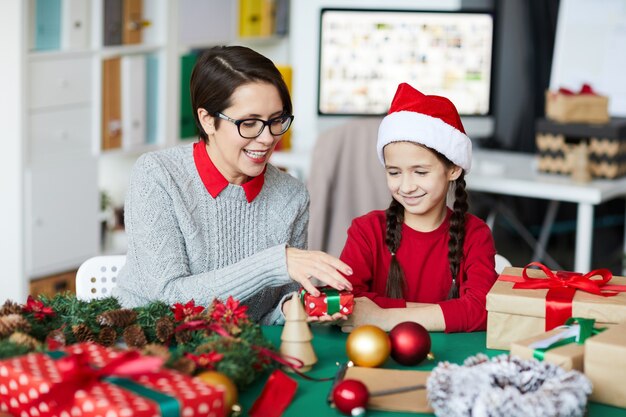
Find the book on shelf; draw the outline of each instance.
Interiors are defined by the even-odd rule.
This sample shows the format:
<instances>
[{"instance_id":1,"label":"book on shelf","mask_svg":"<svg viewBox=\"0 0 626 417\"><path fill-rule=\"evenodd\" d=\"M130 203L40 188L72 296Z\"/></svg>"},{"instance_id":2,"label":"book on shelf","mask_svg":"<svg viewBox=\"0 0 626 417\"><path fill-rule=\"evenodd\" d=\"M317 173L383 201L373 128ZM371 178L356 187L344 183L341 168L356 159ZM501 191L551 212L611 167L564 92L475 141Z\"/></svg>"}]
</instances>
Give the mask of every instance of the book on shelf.
<instances>
[{"instance_id":1,"label":"book on shelf","mask_svg":"<svg viewBox=\"0 0 626 417\"><path fill-rule=\"evenodd\" d=\"M36 0L35 5L35 32L34 49L39 51L50 50L59 50L61 42L61 0Z\"/></svg>"},{"instance_id":2,"label":"book on shelf","mask_svg":"<svg viewBox=\"0 0 626 417\"><path fill-rule=\"evenodd\" d=\"M135 149L145 143L146 137L146 60L145 55L129 55L121 58L121 91L122 135L122 148L126 150Z\"/></svg>"},{"instance_id":3,"label":"book on shelf","mask_svg":"<svg viewBox=\"0 0 626 417\"><path fill-rule=\"evenodd\" d=\"M146 55L146 143L151 144L157 143L158 139L158 124L159 92L159 73L159 59L157 55L153 54Z\"/></svg>"},{"instance_id":4,"label":"book on shelf","mask_svg":"<svg viewBox=\"0 0 626 417\"><path fill-rule=\"evenodd\" d=\"M101 129L102 141L101 146L103 150L115 149L121 147L122 130L121 113L121 58L117 57L104 60L102 63L102 125Z\"/></svg>"},{"instance_id":5,"label":"book on shelf","mask_svg":"<svg viewBox=\"0 0 626 417\"><path fill-rule=\"evenodd\" d=\"M271 36L275 33L276 13L276 0L239 0L239 37L264 37Z\"/></svg>"},{"instance_id":6,"label":"book on shelf","mask_svg":"<svg viewBox=\"0 0 626 417\"><path fill-rule=\"evenodd\" d=\"M292 67L289 65L275 65L280 72L288 88L290 93L292 92ZM275 151L289 151L292 147L291 138L291 134L292 130L290 128L283 136L276 146Z\"/></svg>"},{"instance_id":7,"label":"book on shelf","mask_svg":"<svg viewBox=\"0 0 626 417\"><path fill-rule=\"evenodd\" d=\"M63 0L61 14L61 49L66 50L85 49L89 48L90 19L89 17L90 11L90 2L83 0Z\"/></svg>"},{"instance_id":8,"label":"book on shelf","mask_svg":"<svg viewBox=\"0 0 626 417\"><path fill-rule=\"evenodd\" d=\"M122 44L122 0L104 0L104 9L103 32L103 45L108 46L118 45Z\"/></svg>"},{"instance_id":9,"label":"book on shelf","mask_svg":"<svg viewBox=\"0 0 626 417\"><path fill-rule=\"evenodd\" d=\"M198 52L191 52L180 57L181 64L180 85L180 110L179 133L179 137L182 139L192 138L197 136L197 130L191 102L190 88L191 74L198 57Z\"/></svg>"},{"instance_id":10,"label":"book on shelf","mask_svg":"<svg viewBox=\"0 0 626 417\"><path fill-rule=\"evenodd\" d=\"M142 33L144 25L143 12L143 0L123 0L122 15L122 40L123 44L138 44L142 42Z\"/></svg>"}]
</instances>

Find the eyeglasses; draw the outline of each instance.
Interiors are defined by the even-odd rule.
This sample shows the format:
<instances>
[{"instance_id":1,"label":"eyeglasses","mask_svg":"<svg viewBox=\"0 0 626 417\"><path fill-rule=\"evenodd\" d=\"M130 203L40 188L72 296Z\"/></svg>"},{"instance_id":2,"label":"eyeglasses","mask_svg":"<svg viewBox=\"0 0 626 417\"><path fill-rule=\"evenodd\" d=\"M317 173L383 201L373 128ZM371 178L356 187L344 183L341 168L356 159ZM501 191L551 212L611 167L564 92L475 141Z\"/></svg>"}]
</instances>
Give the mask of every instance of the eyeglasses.
<instances>
[{"instance_id":1,"label":"eyeglasses","mask_svg":"<svg viewBox=\"0 0 626 417\"><path fill-rule=\"evenodd\" d=\"M253 118L236 120L216 111L215 116L228 121L236 125L240 136L247 139L254 139L260 136L264 130L265 126L269 126L270 133L274 136L279 136L285 133L289 128L295 116L285 114L268 120L266 121L261 119Z\"/></svg>"}]
</instances>

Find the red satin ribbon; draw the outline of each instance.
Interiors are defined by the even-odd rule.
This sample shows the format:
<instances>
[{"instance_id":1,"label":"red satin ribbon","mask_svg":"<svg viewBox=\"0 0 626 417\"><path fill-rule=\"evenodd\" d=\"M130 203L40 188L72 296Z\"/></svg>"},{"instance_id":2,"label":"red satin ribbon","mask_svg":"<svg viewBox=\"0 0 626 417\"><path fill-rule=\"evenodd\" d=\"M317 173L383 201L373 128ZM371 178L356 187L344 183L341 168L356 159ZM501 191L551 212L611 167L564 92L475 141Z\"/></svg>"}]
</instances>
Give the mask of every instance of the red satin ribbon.
<instances>
[{"instance_id":1,"label":"red satin ribbon","mask_svg":"<svg viewBox=\"0 0 626 417\"><path fill-rule=\"evenodd\" d=\"M261 393L249 411L250 417L280 417L289 405L293 398L297 389L297 382L289 377L280 370L275 370L268 379Z\"/></svg>"},{"instance_id":2,"label":"red satin ribbon","mask_svg":"<svg viewBox=\"0 0 626 417\"><path fill-rule=\"evenodd\" d=\"M113 376L125 377L145 374L157 371L161 368L164 362L164 358L149 356L142 356L136 351L127 351L100 368L94 368L89 362L89 356L86 352L72 354L55 361L56 367L61 377L61 381L51 387L49 392L39 397L37 401L51 402L53 399L57 404L57 408L50 408L50 415L54 414L57 410L63 408L66 403L73 401L75 393L80 389L85 390L92 384L98 382L104 377ZM42 412L42 416L47 414Z\"/></svg>"},{"instance_id":3,"label":"red satin ribbon","mask_svg":"<svg viewBox=\"0 0 626 417\"><path fill-rule=\"evenodd\" d=\"M579 290L603 297L615 296L620 292L626 291L626 285L607 285L614 275L607 269L598 269L584 274L573 272L563 271L553 272L544 265L538 262L532 262L523 269L521 276L500 275L499 280L510 282L514 282L513 289L549 289L546 298L545 331L550 330L565 323L566 320L572 316L572 303L575 293ZM530 278L527 274L527 269L531 266L536 266L545 273L546 278ZM602 279L591 279L599 275Z\"/></svg>"}]
</instances>

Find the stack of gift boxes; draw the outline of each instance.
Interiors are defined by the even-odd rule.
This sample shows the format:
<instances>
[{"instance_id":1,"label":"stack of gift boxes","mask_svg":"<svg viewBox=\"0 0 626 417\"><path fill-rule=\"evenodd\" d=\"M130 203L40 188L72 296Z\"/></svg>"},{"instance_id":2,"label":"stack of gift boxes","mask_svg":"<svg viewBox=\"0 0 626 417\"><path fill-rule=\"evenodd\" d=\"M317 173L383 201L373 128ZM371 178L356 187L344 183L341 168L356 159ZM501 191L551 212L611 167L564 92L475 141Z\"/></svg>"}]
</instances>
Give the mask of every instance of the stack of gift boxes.
<instances>
[{"instance_id":1,"label":"stack of gift boxes","mask_svg":"<svg viewBox=\"0 0 626 417\"><path fill-rule=\"evenodd\" d=\"M596 93L591 86L584 84L579 92L574 92L565 88L546 92L546 117L537 120L535 126L538 157L538 171L557 174L571 174L574 181L585 182L595 178L605 178L612 179L626 175L626 118L610 118L608 107L608 98Z\"/></svg>"},{"instance_id":2,"label":"stack of gift boxes","mask_svg":"<svg viewBox=\"0 0 626 417\"><path fill-rule=\"evenodd\" d=\"M585 274L551 271L537 263L539 269L506 267L487 296L488 323L487 328L487 348L511 350L511 354L527 358L535 358L557 364L566 369L576 369L585 373L595 386L590 400L620 407L626 407L626 386L622 383L626 366L626 277L612 276L608 270L598 270Z\"/></svg>"}]
</instances>

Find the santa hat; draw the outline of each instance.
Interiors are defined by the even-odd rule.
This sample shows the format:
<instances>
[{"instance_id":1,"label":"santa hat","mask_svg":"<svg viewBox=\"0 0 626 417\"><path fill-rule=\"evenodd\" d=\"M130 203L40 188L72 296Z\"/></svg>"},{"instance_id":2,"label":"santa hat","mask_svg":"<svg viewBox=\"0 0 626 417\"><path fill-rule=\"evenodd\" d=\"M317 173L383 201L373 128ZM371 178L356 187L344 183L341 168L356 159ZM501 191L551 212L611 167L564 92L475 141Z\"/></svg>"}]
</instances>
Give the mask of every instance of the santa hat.
<instances>
[{"instance_id":1,"label":"santa hat","mask_svg":"<svg viewBox=\"0 0 626 417\"><path fill-rule=\"evenodd\" d=\"M380 161L384 165L383 149L388 143L403 141L415 142L437 151L446 157L456 165L469 172L472 159L472 148L471 141L466 134L457 110L451 101L443 97L423 94L406 83L402 83L398 87L387 116L381 122L378 133L377 150Z\"/></svg>"}]
</instances>

